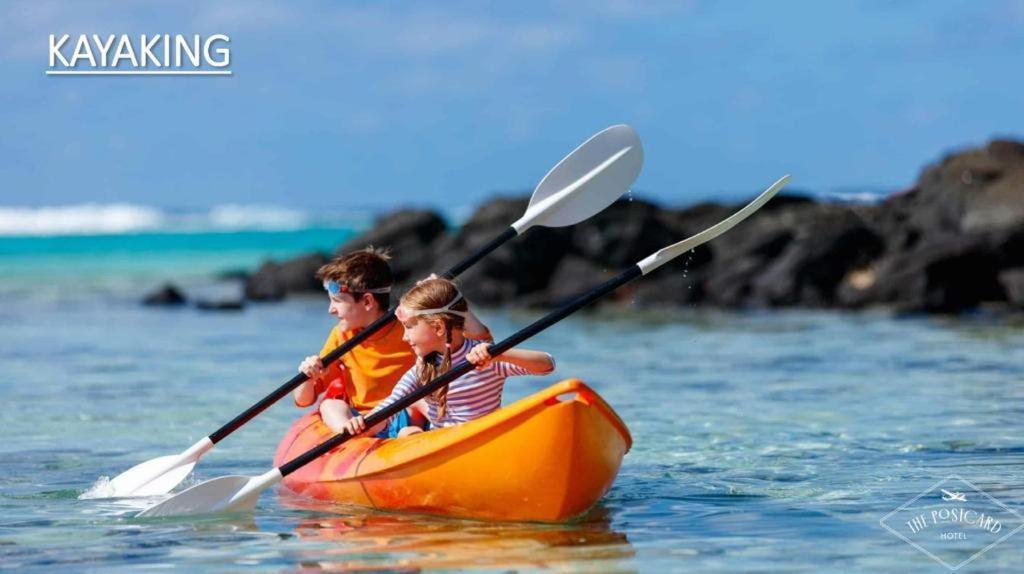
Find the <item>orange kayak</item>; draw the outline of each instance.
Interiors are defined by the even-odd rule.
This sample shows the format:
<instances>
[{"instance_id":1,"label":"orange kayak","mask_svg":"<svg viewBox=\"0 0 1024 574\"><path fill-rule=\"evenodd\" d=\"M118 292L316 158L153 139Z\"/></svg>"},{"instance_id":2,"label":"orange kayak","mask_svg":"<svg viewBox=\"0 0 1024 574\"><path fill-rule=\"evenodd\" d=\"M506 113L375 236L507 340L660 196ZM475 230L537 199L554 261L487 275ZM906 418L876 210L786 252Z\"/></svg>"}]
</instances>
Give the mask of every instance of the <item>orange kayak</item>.
<instances>
[{"instance_id":1,"label":"orange kayak","mask_svg":"<svg viewBox=\"0 0 1024 574\"><path fill-rule=\"evenodd\" d=\"M283 484L297 494L311 498L390 510L408 511L485 520L562 522L583 514L601 498L611 486L632 440L626 425L597 393L577 379L568 379L475 421L399 439L356 438L284 478ZM274 462L277 467L333 435L314 411L295 422L278 447Z\"/></svg>"}]
</instances>

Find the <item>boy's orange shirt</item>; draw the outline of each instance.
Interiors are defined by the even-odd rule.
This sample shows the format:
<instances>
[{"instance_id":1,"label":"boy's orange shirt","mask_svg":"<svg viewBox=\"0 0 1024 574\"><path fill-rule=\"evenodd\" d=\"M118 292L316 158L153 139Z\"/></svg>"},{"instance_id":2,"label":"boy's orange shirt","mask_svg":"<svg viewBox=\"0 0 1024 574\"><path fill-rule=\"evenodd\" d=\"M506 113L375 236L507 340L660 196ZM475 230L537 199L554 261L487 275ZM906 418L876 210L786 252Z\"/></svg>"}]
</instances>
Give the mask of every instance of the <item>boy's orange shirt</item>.
<instances>
[{"instance_id":1,"label":"boy's orange shirt","mask_svg":"<svg viewBox=\"0 0 1024 574\"><path fill-rule=\"evenodd\" d=\"M342 398L352 407L362 412L372 409L383 399L388 397L403 374L415 365L416 355L402 339L403 329L397 320L378 332L340 358L346 369L342 371L334 363L329 367L325 386L317 385L316 391L317 395L326 390L325 398ZM336 326L331 331L319 355L324 356L357 334L355 330L342 332Z\"/></svg>"}]
</instances>

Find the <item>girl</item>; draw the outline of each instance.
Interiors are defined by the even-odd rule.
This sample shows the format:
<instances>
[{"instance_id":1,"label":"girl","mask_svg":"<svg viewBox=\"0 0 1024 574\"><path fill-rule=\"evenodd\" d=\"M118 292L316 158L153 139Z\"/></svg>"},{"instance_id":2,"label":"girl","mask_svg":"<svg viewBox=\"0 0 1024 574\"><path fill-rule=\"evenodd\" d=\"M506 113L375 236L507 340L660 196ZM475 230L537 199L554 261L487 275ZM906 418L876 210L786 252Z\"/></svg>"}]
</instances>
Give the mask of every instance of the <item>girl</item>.
<instances>
[{"instance_id":1,"label":"girl","mask_svg":"<svg viewBox=\"0 0 1024 574\"><path fill-rule=\"evenodd\" d=\"M464 331L466 319L469 313L467 302L452 282L441 277L420 282L403 296L396 314L404 328L403 338L417 356L417 363L402 376L390 396L381 401L366 417L383 409L450 369L452 365L465 358L477 368L426 397L427 415L430 424L439 427L454 426L483 416L500 408L504 381L509 376L552 373L555 363L548 353L513 348L497 357L491 357L487 351L488 343L466 337ZM352 436L365 430L364 416L349 419L345 428ZM407 436L423 430L412 426L400 430L396 436Z\"/></svg>"}]
</instances>

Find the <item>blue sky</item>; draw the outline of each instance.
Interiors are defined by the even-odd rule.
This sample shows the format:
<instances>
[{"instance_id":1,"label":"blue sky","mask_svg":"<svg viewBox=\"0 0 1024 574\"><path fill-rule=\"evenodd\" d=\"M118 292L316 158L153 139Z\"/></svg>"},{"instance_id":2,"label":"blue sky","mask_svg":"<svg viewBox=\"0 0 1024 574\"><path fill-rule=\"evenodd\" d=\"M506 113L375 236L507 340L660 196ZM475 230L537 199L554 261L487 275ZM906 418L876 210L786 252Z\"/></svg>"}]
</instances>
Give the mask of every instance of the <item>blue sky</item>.
<instances>
[{"instance_id":1,"label":"blue sky","mask_svg":"<svg viewBox=\"0 0 1024 574\"><path fill-rule=\"evenodd\" d=\"M961 1L649 2L612 1L535 3L385 2L55 2L35 0L0 3L0 205L56 205L89 202L127 202L158 206L196 208L225 203L261 203L303 208L432 204L454 209L477 204L495 191L531 189L550 167L590 134L616 122L634 125L645 144L646 162L636 188L644 196L672 205L747 197L788 171L794 175L794 187L819 191L894 190L911 185L922 167L952 150L982 144L995 136L1024 138L1024 0ZM45 76L48 34L192 33L231 35L232 78L61 78Z\"/></svg>"}]
</instances>

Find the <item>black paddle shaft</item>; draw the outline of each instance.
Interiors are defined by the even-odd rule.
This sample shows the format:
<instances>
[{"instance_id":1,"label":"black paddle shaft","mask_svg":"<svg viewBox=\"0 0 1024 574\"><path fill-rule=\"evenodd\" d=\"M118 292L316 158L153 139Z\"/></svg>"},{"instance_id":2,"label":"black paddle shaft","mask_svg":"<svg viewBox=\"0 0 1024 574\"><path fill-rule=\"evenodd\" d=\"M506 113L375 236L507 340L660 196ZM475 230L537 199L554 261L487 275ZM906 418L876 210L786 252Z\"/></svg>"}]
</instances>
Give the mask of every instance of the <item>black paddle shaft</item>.
<instances>
[{"instance_id":1,"label":"black paddle shaft","mask_svg":"<svg viewBox=\"0 0 1024 574\"><path fill-rule=\"evenodd\" d=\"M253 418L274 404L308 379L306 375L300 372L282 385L213 433L208 438L215 444L229 435ZM321 358L322 364L326 367L388 325L395 319L395 310L398 306L393 306L387 313L369 325L356 335ZM446 271L442 277L453 279L506 242L519 235L513 227L509 227L488 243Z\"/></svg>"},{"instance_id":2,"label":"black paddle shaft","mask_svg":"<svg viewBox=\"0 0 1024 574\"><path fill-rule=\"evenodd\" d=\"M496 357L542 331L592 302L643 274L639 266L634 265L617 276L585 293L498 343L488 346L489 354ZM365 418L366 427L370 428L382 422L445 385L466 374L476 367L466 360L462 360L448 371L406 396L385 408ZM280 466L279 470L284 477L288 475L352 438L345 430Z\"/></svg>"}]
</instances>

